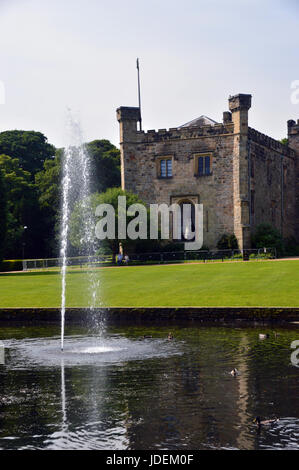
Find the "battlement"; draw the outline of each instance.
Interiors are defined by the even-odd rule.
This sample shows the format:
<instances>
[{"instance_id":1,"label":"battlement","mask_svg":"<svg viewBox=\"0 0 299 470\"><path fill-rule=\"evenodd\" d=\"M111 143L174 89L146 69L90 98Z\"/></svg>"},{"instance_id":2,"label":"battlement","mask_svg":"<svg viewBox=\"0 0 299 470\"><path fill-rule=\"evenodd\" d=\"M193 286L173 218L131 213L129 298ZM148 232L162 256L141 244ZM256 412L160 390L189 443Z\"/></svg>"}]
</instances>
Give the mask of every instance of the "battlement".
<instances>
[{"instance_id":1,"label":"battlement","mask_svg":"<svg viewBox=\"0 0 299 470\"><path fill-rule=\"evenodd\" d=\"M294 135L299 134L299 120L298 118L297 123L293 120L289 120L287 124L288 124L288 135Z\"/></svg>"},{"instance_id":2,"label":"battlement","mask_svg":"<svg viewBox=\"0 0 299 470\"><path fill-rule=\"evenodd\" d=\"M251 106L251 103L252 95L248 94L236 94L238 95L230 96L229 99L229 111L234 112L242 110L249 110Z\"/></svg>"},{"instance_id":3,"label":"battlement","mask_svg":"<svg viewBox=\"0 0 299 470\"><path fill-rule=\"evenodd\" d=\"M289 146L285 145L278 141L250 127L248 129L248 135L249 139L261 145L278 152L283 155L294 157L295 157L295 152Z\"/></svg>"},{"instance_id":4,"label":"battlement","mask_svg":"<svg viewBox=\"0 0 299 470\"><path fill-rule=\"evenodd\" d=\"M174 140L195 139L201 137L205 137L221 135L226 135L233 134L233 123L230 122L225 124L221 124L198 126L183 127L164 129L153 130L143 131L137 131L138 141L147 142L156 142Z\"/></svg>"},{"instance_id":5,"label":"battlement","mask_svg":"<svg viewBox=\"0 0 299 470\"><path fill-rule=\"evenodd\" d=\"M123 107L119 107L116 111L117 115L117 119L119 122L124 121L136 121L136 122L140 120L140 111L139 107L129 107L121 106Z\"/></svg>"}]
</instances>

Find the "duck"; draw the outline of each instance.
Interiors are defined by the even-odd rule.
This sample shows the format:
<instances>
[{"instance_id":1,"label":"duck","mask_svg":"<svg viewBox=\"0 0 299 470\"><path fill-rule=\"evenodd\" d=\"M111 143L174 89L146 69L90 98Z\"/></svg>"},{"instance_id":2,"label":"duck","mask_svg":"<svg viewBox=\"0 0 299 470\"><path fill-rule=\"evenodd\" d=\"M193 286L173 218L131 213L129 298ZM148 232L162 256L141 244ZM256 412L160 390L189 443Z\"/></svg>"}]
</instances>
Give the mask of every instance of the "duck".
<instances>
[{"instance_id":1,"label":"duck","mask_svg":"<svg viewBox=\"0 0 299 470\"><path fill-rule=\"evenodd\" d=\"M143 335L142 338L145 339L152 338L152 335Z\"/></svg>"},{"instance_id":2,"label":"duck","mask_svg":"<svg viewBox=\"0 0 299 470\"><path fill-rule=\"evenodd\" d=\"M234 367L230 373L232 376L236 376L239 375L239 371L235 368Z\"/></svg>"},{"instance_id":3,"label":"duck","mask_svg":"<svg viewBox=\"0 0 299 470\"><path fill-rule=\"evenodd\" d=\"M259 339L263 340L264 339L269 338L270 335L268 334L259 334Z\"/></svg>"},{"instance_id":4,"label":"duck","mask_svg":"<svg viewBox=\"0 0 299 470\"><path fill-rule=\"evenodd\" d=\"M169 332L168 336L168 340L172 340L173 338L173 336L171 332Z\"/></svg>"},{"instance_id":5,"label":"duck","mask_svg":"<svg viewBox=\"0 0 299 470\"><path fill-rule=\"evenodd\" d=\"M265 420L261 421L261 419L258 415L253 421L258 427L263 426L268 426L273 424L279 421L279 419L278 418L268 419L270 420Z\"/></svg>"}]
</instances>

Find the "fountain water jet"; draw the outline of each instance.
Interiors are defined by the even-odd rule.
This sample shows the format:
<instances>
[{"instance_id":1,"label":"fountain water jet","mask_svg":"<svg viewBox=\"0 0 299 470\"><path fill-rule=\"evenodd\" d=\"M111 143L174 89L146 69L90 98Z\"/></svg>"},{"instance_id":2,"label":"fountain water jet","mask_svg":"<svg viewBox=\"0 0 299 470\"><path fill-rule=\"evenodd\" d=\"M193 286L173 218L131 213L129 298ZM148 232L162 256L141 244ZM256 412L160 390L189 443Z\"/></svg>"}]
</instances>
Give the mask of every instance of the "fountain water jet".
<instances>
[{"instance_id":1,"label":"fountain water jet","mask_svg":"<svg viewBox=\"0 0 299 470\"><path fill-rule=\"evenodd\" d=\"M60 255L62 259L61 276L62 295L61 296L61 349L63 352L64 346L64 337L65 317L66 295L66 276L67 258L68 238L69 216L69 204L70 182L70 159L67 151L64 155L63 168L63 173L62 186L63 190L62 197L62 213L61 236L61 246Z\"/></svg>"},{"instance_id":2,"label":"fountain water jet","mask_svg":"<svg viewBox=\"0 0 299 470\"><path fill-rule=\"evenodd\" d=\"M61 237L61 241L60 256L62 260L61 273L61 349L63 352L64 346L65 312L66 312L66 278L68 261L69 239L70 215L73 208L76 203L80 203L82 212L82 235L81 240L83 253L87 258L88 269L92 263L95 251L94 236L94 223L89 204L89 197L91 193L91 173L90 158L83 143L83 138L79 122L73 119L69 112L68 118L69 144L63 154L62 202ZM88 308L93 310L96 305L97 297L97 292L99 287L98 282L96 282L94 270L89 269L88 274Z\"/></svg>"}]
</instances>

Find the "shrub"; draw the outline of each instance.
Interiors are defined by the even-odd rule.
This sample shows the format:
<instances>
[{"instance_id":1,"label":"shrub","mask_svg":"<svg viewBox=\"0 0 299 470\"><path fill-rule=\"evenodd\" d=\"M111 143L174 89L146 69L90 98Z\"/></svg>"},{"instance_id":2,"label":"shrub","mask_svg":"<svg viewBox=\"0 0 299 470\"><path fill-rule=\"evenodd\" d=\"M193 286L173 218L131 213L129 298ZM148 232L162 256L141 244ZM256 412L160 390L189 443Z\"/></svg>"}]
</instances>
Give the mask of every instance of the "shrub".
<instances>
[{"instance_id":1,"label":"shrub","mask_svg":"<svg viewBox=\"0 0 299 470\"><path fill-rule=\"evenodd\" d=\"M232 258L233 259L243 259L243 254L241 253L237 253L233 255Z\"/></svg>"},{"instance_id":2,"label":"shrub","mask_svg":"<svg viewBox=\"0 0 299 470\"><path fill-rule=\"evenodd\" d=\"M16 271L22 271L23 269L23 265L22 260L3 260L1 264L1 271L5 272Z\"/></svg>"},{"instance_id":3,"label":"shrub","mask_svg":"<svg viewBox=\"0 0 299 470\"><path fill-rule=\"evenodd\" d=\"M252 246L255 248L275 248L277 252L280 256L283 252L283 247L282 238L278 230L270 224L265 223L259 225L256 230L252 237Z\"/></svg>"},{"instance_id":4,"label":"shrub","mask_svg":"<svg viewBox=\"0 0 299 470\"><path fill-rule=\"evenodd\" d=\"M220 250L229 249L238 249L238 243L235 235L233 234L223 234L219 240L217 244L217 248Z\"/></svg>"},{"instance_id":5,"label":"shrub","mask_svg":"<svg viewBox=\"0 0 299 470\"><path fill-rule=\"evenodd\" d=\"M294 237L290 237L290 238L283 240L284 254L284 255L289 256L299 256L299 244Z\"/></svg>"}]
</instances>

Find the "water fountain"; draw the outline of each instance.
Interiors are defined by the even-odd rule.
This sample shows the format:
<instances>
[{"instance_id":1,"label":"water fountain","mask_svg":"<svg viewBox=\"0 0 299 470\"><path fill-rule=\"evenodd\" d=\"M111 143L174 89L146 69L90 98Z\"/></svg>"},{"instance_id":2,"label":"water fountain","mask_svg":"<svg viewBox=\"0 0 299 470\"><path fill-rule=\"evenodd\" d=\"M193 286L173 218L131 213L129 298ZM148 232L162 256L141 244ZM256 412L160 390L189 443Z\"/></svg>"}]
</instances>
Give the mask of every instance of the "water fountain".
<instances>
[{"instance_id":1,"label":"water fountain","mask_svg":"<svg viewBox=\"0 0 299 470\"><path fill-rule=\"evenodd\" d=\"M81 204L82 218L82 234L81 239L82 245L81 254L85 256L87 261L88 275L88 303L87 308L93 310L96 305L97 298L97 294L99 286L96 280L93 269L91 269L92 260L95 253L94 234L94 224L89 206L89 197L91 193L91 172L90 157L84 145L81 128L78 120L74 120L69 112L68 122L69 143L63 154L62 200L61 237L60 255L62 260L61 273L61 349L63 352L64 346L65 314L66 310L66 278L68 261L70 214L76 203Z\"/></svg>"}]
</instances>

